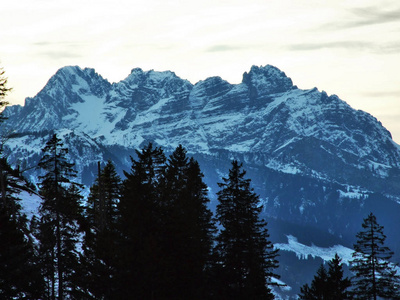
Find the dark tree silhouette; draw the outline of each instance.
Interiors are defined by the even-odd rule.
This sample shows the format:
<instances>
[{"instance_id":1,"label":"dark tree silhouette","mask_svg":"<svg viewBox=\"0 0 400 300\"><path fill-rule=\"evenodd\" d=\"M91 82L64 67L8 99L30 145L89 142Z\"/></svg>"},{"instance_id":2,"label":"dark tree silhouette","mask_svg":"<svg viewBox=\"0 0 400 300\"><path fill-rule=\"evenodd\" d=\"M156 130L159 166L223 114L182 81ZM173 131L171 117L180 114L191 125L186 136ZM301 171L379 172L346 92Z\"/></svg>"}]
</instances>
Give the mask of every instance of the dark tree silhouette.
<instances>
[{"instance_id":1,"label":"dark tree silhouette","mask_svg":"<svg viewBox=\"0 0 400 300\"><path fill-rule=\"evenodd\" d=\"M349 288L351 285L350 279L346 278L343 278L343 269L340 257L336 254L334 258L328 262L328 272L322 264L321 265L318 270L312 281L310 287L307 283L301 288L301 292L299 296L300 300L313 300L317 299L332 300L340 300L351 299Z\"/></svg>"},{"instance_id":2,"label":"dark tree silhouette","mask_svg":"<svg viewBox=\"0 0 400 300\"><path fill-rule=\"evenodd\" d=\"M2 111L2 108L8 104L8 102L4 100L5 96L11 91L11 88L8 88L7 85L7 81L8 81L7 77L4 76L5 72L1 67L0 69L0 111ZM4 116L0 113L0 122L4 120Z\"/></svg>"},{"instance_id":3,"label":"dark tree silhouette","mask_svg":"<svg viewBox=\"0 0 400 300\"><path fill-rule=\"evenodd\" d=\"M44 288L44 284L37 258L32 237L28 229L26 216L21 213L20 208L18 195L25 189L27 189L25 180L19 177L18 171L12 169L4 158L0 158L1 186L0 217L0 239L1 243L0 252L0 299L41 299Z\"/></svg>"},{"instance_id":4,"label":"dark tree silhouette","mask_svg":"<svg viewBox=\"0 0 400 300\"><path fill-rule=\"evenodd\" d=\"M277 256L278 252L268 240L269 236L265 221L258 218L262 208L259 205L259 199L250 186L250 179L245 179L245 172L237 161L233 161L228 178L223 178L223 183L219 183L221 190L217 193L219 202L216 212L217 219L223 227L217 237L216 253L215 276L218 287L215 294L216 299L273 299L274 297L270 289L272 277L280 278L273 272L278 266Z\"/></svg>"},{"instance_id":5,"label":"dark tree silhouette","mask_svg":"<svg viewBox=\"0 0 400 300\"><path fill-rule=\"evenodd\" d=\"M399 279L394 264L390 262L393 252L387 247L384 244L386 237L383 232L383 226L379 225L374 215L371 213L364 220L362 226L363 230L356 234L357 241L354 247L353 258L351 262L351 270L356 274L352 279L354 287L354 294L357 299L376 299L380 298L391 299L398 299L400 286Z\"/></svg>"},{"instance_id":6,"label":"dark tree silhouette","mask_svg":"<svg viewBox=\"0 0 400 300\"><path fill-rule=\"evenodd\" d=\"M85 215L87 222L84 241L82 246L83 252L81 259L83 273L81 277L82 281L81 285L83 292L86 297L89 295L97 299L112 299L114 295L115 291L114 287L118 285L114 281L115 275L115 259L117 248L116 242L117 236L116 226L118 218L117 206L119 202L121 186L122 181L118 175L112 162L108 161L105 167L101 171L99 163L99 172L94 184L91 188Z\"/></svg>"},{"instance_id":7,"label":"dark tree silhouette","mask_svg":"<svg viewBox=\"0 0 400 300\"><path fill-rule=\"evenodd\" d=\"M39 163L39 167L45 171L45 175L41 176L40 193L43 199L39 210L40 218L37 223L36 229L37 237L40 246L39 251L44 274L47 282L47 298L62 300L67 294L71 294L77 289L74 277L76 274L75 270L78 265L78 255L76 250L76 246L79 240L80 223L82 222L82 208L80 205L80 185L70 180L76 177L76 172L73 168L73 164L69 163L66 156L68 149L63 147L61 140L55 133L42 150L43 156Z\"/></svg>"},{"instance_id":8,"label":"dark tree silhouette","mask_svg":"<svg viewBox=\"0 0 400 300\"><path fill-rule=\"evenodd\" d=\"M207 291L206 284L206 267L210 264L211 252L215 227L211 212L207 207L209 200L207 194L207 187L202 179L203 175L200 170L199 164L192 158L187 157L185 150L180 144L168 158L163 194L164 204L164 211L168 213L165 223L166 232L165 255L169 275L166 279L168 283L166 289L166 295L175 299L204 299Z\"/></svg>"},{"instance_id":9,"label":"dark tree silhouette","mask_svg":"<svg viewBox=\"0 0 400 300\"><path fill-rule=\"evenodd\" d=\"M118 207L120 218L118 224L120 238L118 242L119 248L117 259L117 281L119 285L115 299L130 299L133 294L139 299L160 299L158 294L163 285L163 278L165 278L165 271L162 247L165 230L164 223L165 213L161 204L160 186L164 180L166 158L161 148L154 147L151 143L140 151L136 150L137 160L131 157L132 164L130 173L125 172L126 179L123 184L122 196Z\"/></svg>"},{"instance_id":10,"label":"dark tree silhouette","mask_svg":"<svg viewBox=\"0 0 400 300\"><path fill-rule=\"evenodd\" d=\"M161 148L155 148L150 144L137 153L138 160L132 159L131 173L127 173L121 200L118 207L120 215L120 250L118 255L117 274L121 285L119 298L125 298L131 295L144 299L204 299L207 289L206 271L210 261L210 257L213 241L214 225L211 212L207 207L209 200L207 196L207 188L203 181L199 165L194 159L189 159L184 148L180 145L169 158L168 163Z\"/></svg>"},{"instance_id":11,"label":"dark tree silhouette","mask_svg":"<svg viewBox=\"0 0 400 300\"><path fill-rule=\"evenodd\" d=\"M42 295L44 287L44 283L38 265L32 237L28 229L26 216L22 214L18 195L24 190L29 190L27 183L20 175L18 171L12 168L8 163L6 158L1 156L3 151L4 137L2 137L0 148L0 192L1 192L0 205L0 299L40 299ZM7 94L11 89L7 87L7 79L4 75L4 70L0 68L0 123L5 119L2 113L2 108L8 104L4 99Z\"/></svg>"}]
</instances>

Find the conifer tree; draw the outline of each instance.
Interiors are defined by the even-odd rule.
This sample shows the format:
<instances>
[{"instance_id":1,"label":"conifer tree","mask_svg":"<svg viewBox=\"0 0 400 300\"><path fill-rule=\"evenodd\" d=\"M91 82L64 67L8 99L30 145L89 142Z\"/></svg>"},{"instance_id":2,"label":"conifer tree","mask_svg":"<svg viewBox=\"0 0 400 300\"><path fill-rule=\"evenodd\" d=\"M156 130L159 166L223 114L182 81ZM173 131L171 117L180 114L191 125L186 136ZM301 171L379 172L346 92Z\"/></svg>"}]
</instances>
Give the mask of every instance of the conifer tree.
<instances>
[{"instance_id":1,"label":"conifer tree","mask_svg":"<svg viewBox=\"0 0 400 300\"><path fill-rule=\"evenodd\" d=\"M117 206L119 202L121 191L121 184L122 182L120 177L117 173L114 165L110 159L101 171L99 163L98 177L96 179L95 184L91 187L88 199L87 216L90 220L91 226L95 228L97 232L109 231L114 227L118 216Z\"/></svg>"},{"instance_id":2,"label":"conifer tree","mask_svg":"<svg viewBox=\"0 0 400 300\"><path fill-rule=\"evenodd\" d=\"M114 288L117 284L114 282L115 274L116 237L116 226L118 218L117 206L120 198L121 180L116 171L112 162L108 161L105 167L101 171L99 166L98 176L90 190L90 194L88 198L88 205L86 209L86 219L88 222L85 232L84 242L82 247L84 251L81 260L83 266L82 283L82 289L86 296L90 295L96 299L112 299L114 294Z\"/></svg>"},{"instance_id":3,"label":"conifer tree","mask_svg":"<svg viewBox=\"0 0 400 300\"><path fill-rule=\"evenodd\" d=\"M40 193L43 199L39 210L40 218L37 223L36 232L40 247L39 252L44 273L47 283L47 298L63 300L69 294L76 292L77 287L75 281L76 269L78 265L78 258L76 246L79 241L80 224L82 221L82 208L80 204L81 198L80 192L81 186L70 180L76 177L76 172L73 168L73 164L68 162L66 156L68 149L63 147L61 140L55 133L42 150L44 154L39 163L39 167L46 171L44 175L40 177L41 181L40 186Z\"/></svg>"},{"instance_id":4,"label":"conifer tree","mask_svg":"<svg viewBox=\"0 0 400 300\"><path fill-rule=\"evenodd\" d=\"M167 279L166 295L175 299L204 299L206 291L206 268L209 264L215 228L211 212L207 206L209 200L207 196L207 187L202 179L203 175L197 162L192 158L188 158L185 150L180 144L169 157L167 165L163 197L164 201L164 211L169 215L165 218L166 242L164 246L167 263L166 267L169 271Z\"/></svg>"},{"instance_id":5,"label":"conifer tree","mask_svg":"<svg viewBox=\"0 0 400 300\"><path fill-rule=\"evenodd\" d=\"M161 148L155 147L150 143L140 151L136 150L137 160L131 157L132 164L130 173L125 172L126 179L123 184L122 196L118 206L120 216L118 226L120 236L119 243L119 249L117 257L117 281L120 285L115 299L131 299L131 295L135 295L139 299L159 299L159 291L163 284L162 279L166 277L161 243L165 238L165 231L163 219L165 215L162 209L160 187L164 181L166 158Z\"/></svg>"},{"instance_id":6,"label":"conifer tree","mask_svg":"<svg viewBox=\"0 0 400 300\"><path fill-rule=\"evenodd\" d=\"M394 264L390 262L393 252L387 247L384 244L386 237L383 232L383 226L379 225L374 215L371 213L364 220L362 226L363 230L356 234L357 241L354 247L353 258L351 262L351 269L355 274L352 280L355 287L353 292L357 299L400 299L400 281L395 268Z\"/></svg>"},{"instance_id":7,"label":"conifer tree","mask_svg":"<svg viewBox=\"0 0 400 300\"><path fill-rule=\"evenodd\" d=\"M351 280L347 277L344 278L344 273L342 261L340 257L336 253L334 258L328 262L328 286L330 291L331 299L343 300L346 299L351 299L349 288L351 287Z\"/></svg>"},{"instance_id":8,"label":"conifer tree","mask_svg":"<svg viewBox=\"0 0 400 300\"><path fill-rule=\"evenodd\" d=\"M20 208L18 195L24 188L24 182L23 178L18 178L19 174L9 166L5 158L0 158L1 185L0 218L0 299L40 299L42 295L44 286L34 247L32 238L28 229L26 216L21 213Z\"/></svg>"},{"instance_id":9,"label":"conifer tree","mask_svg":"<svg viewBox=\"0 0 400 300\"><path fill-rule=\"evenodd\" d=\"M1 201L1 205L8 213L11 217L16 218L20 217L20 211L21 207L19 203L20 199L16 196L22 191L23 187L20 183L24 181L23 180L18 173L18 171L12 169L12 168L8 163L6 158L0 156L0 177ZM1 156L1 150L0 153Z\"/></svg>"},{"instance_id":10,"label":"conifer tree","mask_svg":"<svg viewBox=\"0 0 400 300\"><path fill-rule=\"evenodd\" d=\"M6 158L2 156L3 144L1 140L0 151L0 194L1 192L0 204L0 299L41 299L43 291L44 285L38 264L33 242L28 228L26 216L22 214L18 196L26 187L26 182L20 175L18 171L13 169L8 163ZM7 79L4 75L4 71L0 67L0 110L9 103L3 99L11 89L7 87ZM4 120L2 112L0 112L0 123Z\"/></svg>"},{"instance_id":11,"label":"conifer tree","mask_svg":"<svg viewBox=\"0 0 400 300\"><path fill-rule=\"evenodd\" d=\"M209 262L214 228L212 214L207 207L208 200L207 193L207 188L203 181L199 165L194 159L189 159L184 148L179 145L166 163L166 158L161 148L155 148L151 144L136 153L138 160L132 159L131 173L127 173L119 209L121 216L121 231L122 241L121 246L122 270L116 273L122 276L121 281L125 285L122 289L126 295L135 295L140 298L147 299L204 299L206 287L206 266Z\"/></svg>"},{"instance_id":12,"label":"conifer tree","mask_svg":"<svg viewBox=\"0 0 400 300\"><path fill-rule=\"evenodd\" d=\"M5 72L2 67L1 69L0 67L0 110L2 110L2 108L8 104L8 102L4 100L5 96L11 91L11 88L8 88L7 85L7 81L8 81L7 77L4 76ZM0 111L0 121L1 123L4 119L4 117L2 113Z\"/></svg>"},{"instance_id":13,"label":"conifer tree","mask_svg":"<svg viewBox=\"0 0 400 300\"><path fill-rule=\"evenodd\" d=\"M217 193L219 203L216 210L217 219L223 227L217 237L216 254L216 274L217 288L214 296L218 299L274 299L270 288L272 284L271 277L280 278L274 273L274 269L278 267L277 250L268 239L269 236L265 221L258 218L262 208L259 205L259 198L250 186L250 179L245 179L245 172L237 161L233 161L228 178L223 178L223 183L219 183L221 190Z\"/></svg>"},{"instance_id":14,"label":"conifer tree","mask_svg":"<svg viewBox=\"0 0 400 300\"><path fill-rule=\"evenodd\" d=\"M328 275L326 270L324 266L321 263L321 265L317 271L317 273L311 283L311 286L308 286L308 284L306 284L302 287L301 288L301 293L298 297L302 300L332 299L330 297L329 299L328 279Z\"/></svg>"},{"instance_id":15,"label":"conifer tree","mask_svg":"<svg viewBox=\"0 0 400 300\"><path fill-rule=\"evenodd\" d=\"M0 258L0 299L42 299L42 295L44 287L40 270L32 241L27 236L27 228L25 219L16 219L11 217L5 209L1 206L0 211L0 239L1 243Z\"/></svg>"},{"instance_id":16,"label":"conifer tree","mask_svg":"<svg viewBox=\"0 0 400 300\"><path fill-rule=\"evenodd\" d=\"M301 292L299 296L300 300L314 300L318 299L331 300L340 300L351 299L350 293L348 290L351 285L350 281L347 277L343 279L343 268L340 257L336 254L334 258L328 262L328 272L322 264L321 265L318 270L312 281L310 287L307 283L301 288Z\"/></svg>"}]
</instances>

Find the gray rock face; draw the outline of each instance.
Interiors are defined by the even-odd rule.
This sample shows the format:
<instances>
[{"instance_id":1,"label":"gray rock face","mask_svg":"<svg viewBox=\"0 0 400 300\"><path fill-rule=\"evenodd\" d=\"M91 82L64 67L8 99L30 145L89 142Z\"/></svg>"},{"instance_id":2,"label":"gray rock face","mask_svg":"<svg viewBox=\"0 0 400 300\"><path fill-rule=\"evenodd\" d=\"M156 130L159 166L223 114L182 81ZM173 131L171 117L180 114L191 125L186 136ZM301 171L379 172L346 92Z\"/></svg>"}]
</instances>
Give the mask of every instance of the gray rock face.
<instances>
[{"instance_id":1,"label":"gray rock face","mask_svg":"<svg viewBox=\"0 0 400 300\"><path fill-rule=\"evenodd\" d=\"M255 158L249 163L285 173L306 175L310 174L318 178L336 181L343 184L363 185L367 190L376 178L390 181L390 175L400 167L400 153L398 145L392 141L390 133L372 116L362 111L356 111L335 95L331 96L316 89L302 90L293 85L292 80L277 68L268 65L264 67L253 66L249 72L244 74L242 83L233 85L218 77L209 78L194 85L178 77L172 72L159 72L134 69L127 78L112 85L91 69L81 69L77 67L67 67L60 69L34 98L27 98L24 106L7 107L4 113L9 118L4 125L20 135L52 131L69 130L78 135L87 134L93 141L107 147L116 146L134 150L150 141L170 150L181 144L194 153L209 155L225 151ZM39 151L25 141L20 145L21 149L27 147L34 152ZM353 172L362 172L365 180L359 181ZM81 163L81 157L76 157L77 162ZM17 152L12 157L20 156Z\"/></svg>"}]
</instances>

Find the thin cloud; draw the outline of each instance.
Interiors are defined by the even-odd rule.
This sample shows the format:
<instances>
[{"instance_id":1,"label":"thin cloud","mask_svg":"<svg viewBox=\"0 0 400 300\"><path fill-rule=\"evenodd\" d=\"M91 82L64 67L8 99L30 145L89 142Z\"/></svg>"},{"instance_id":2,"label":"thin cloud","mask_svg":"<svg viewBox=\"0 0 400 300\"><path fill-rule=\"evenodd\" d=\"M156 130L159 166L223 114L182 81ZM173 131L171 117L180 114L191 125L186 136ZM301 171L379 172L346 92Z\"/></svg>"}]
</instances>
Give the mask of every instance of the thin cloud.
<instances>
[{"instance_id":1,"label":"thin cloud","mask_svg":"<svg viewBox=\"0 0 400 300\"><path fill-rule=\"evenodd\" d=\"M400 40L399 42L395 42L382 45L381 45L377 47L377 51L378 53L391 54L398 54L400 51Z\"/></svg>"},{"instance_id":2,"label":"thin cloud","mask_svg":"<svg viewBox=\"0 0 400 300\"><path fill-rule=\"evenodd\" d=\"M36 42L32 43L33 46L37 46L42 47L51 45L54 43L50 42L40 41L41 42Z\"/></svg>"},{"instance_id":3,"label":"thin cloud","mask_svg":"<svg viewBox=\"0 0 400 300\"><path fill-rule=\"evenodd\" d=\"M215 45L206 49L206 52L217 52L234 51L241 50L244 48L239 46L225 45Z\"/></svg>"},{"instance_id":4,"label":"thin cloud","mask_svg":"<svg viewBox=\"0 0 400 300\"><path fill-rule=\"evenodd\" d=\"M395 97L396 97L400 99L400 90L396 90L392 91L381 91L365 92L360 94L365 97L378 98Z\"/></svg>"},{"instance_id":5,"label":"thin cloud","mask_svg":"<svg viewBox=\"0 0 400 300\"><path fill-rule=\"evenodd\" d=\"M58 46L73 48L85 46L89 43L73 41L60 41L56 42L52 41L38 41L31 44L32 46L43 47L60 47Z\"/></svg>"},{"instance_id":6,"label":"thin cloud","mask_svg":"<svg viewBox=\"0 0 400 300\"><path fill-rule=\"evenodd\" d=\"M340 17L338 20L324 24L320 24L318 30L337 30L350 29L360 27L372 26L391 23L400 23L400 7L388 10L383 10L381 5L379 6L375 6L352 8L347 10L348 15Z\"/></svg>"},{"instance_id":7,"label":"thin cloud","mask_svg":"<svg viewBox=\"0 0 400 300\"><path fill-rule=\"evenodd\" d=\"M337 42L305 43L301 43L289 45L287 49L291 51L309 51L327 49L341 49L363 51L368 52L376 54L389 54L398 53L400 50L400 42L388 43L384 44L380 44L372 42L358 41L335 41Z\"/></svg>"},{"instance_id":8,"label":"thin cloud","mask_svg":"<svg viewBox=\"0 0 400 300\"><path fill-rule=\"evenodd\" d=\"M380 5L375 7L368 7L352 9L353 14L359 18L359 20L354 20L348 23L347 22L347 26L351 26L355 27L360 26L376 25L385 23L396 22L400 22L400 7L393 10L387 11L382 10Z\"/></svg>"},{"instance_id":9,"label":"thin cloud","mask_svg":"<svg viewBox=\"0 0 400 300\"><path fill-rule=\"evenodd\" d=\"M368 49L370 49L374 47L373 43L358 41L337 41L337 42L315 43L303 43L295 44L288 46L288 50L295 51L305 51L314 50L338 48L355 49L363 50Z\"/></svg>"},{"instance_id":10,"label":"thin cloud","mask_svg":"<svg viewBox=\"0 0 400 300\"><path fill-rule=\"evenodd\" d=\"M73 42L63 41L59 42L45 41L39 41L31 44L36 48L36 54L39 56L45 57L49 59L55 60L69 58L67 59L74 58L79 58L84 57L84 54L78 52L77 49L82 50L87 44L80 42Z\"/></svg>"},{"instance_id":11,"label":"thin cloud","mask_svg":"<svg viewBox=\"0 0 400 300\"><path fill-rule=\"evenodd\" d=\"M58 50L52 50L54 51L48 50L50 51L42 51L37 54L40 56L45 57L49 59L56 60L66 58L80 58L84 56L75 52Z\"/></svg>"}]
</instances>

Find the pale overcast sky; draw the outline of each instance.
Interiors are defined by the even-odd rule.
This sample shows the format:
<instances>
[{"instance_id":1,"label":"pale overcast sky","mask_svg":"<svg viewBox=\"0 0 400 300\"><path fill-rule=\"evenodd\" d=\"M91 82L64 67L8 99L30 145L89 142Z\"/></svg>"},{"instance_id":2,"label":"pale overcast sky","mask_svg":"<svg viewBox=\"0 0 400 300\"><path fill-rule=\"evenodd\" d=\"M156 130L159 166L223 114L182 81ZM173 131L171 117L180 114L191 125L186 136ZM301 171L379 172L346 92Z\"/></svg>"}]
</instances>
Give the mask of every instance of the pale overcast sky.
<instances>
[{"instance_id":1,"label":"pale overcast sky","mask_svg":"<svg viewBox=\"0 0 400 300\"><path fill-rule=\"evenodd\" d=\"M0 34L0 64L5 70L13 91L6 99L13 104L23 104L25 98L35 96L58 69L67 65L95 68L98 73L112 82L120 81L129 75L131 69L139 67L145 70L153 69L157 71L171 70L181 77L195 83L210 76L219 76L233 83L239 83L244 72L248 71L252 65L274 65L286 73L300 89L317 88L331 94L335 94L355 108L364 110L375 116L393 135L395 141L400 142L400 0L385 1L359 0L346 1L334 0L320 1L258 0L204 0L200 1L182 0L111 0L6 0L1 3Z\"/></svg>"}]
</instances>

